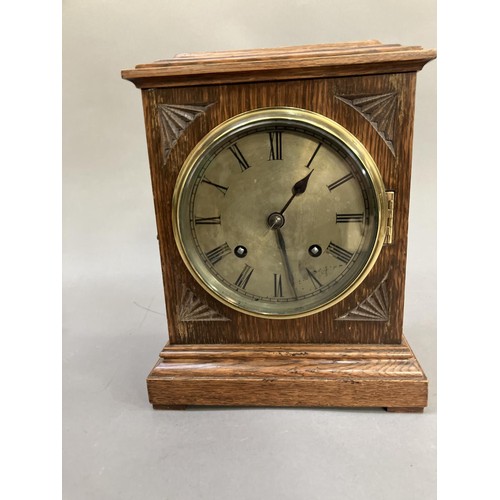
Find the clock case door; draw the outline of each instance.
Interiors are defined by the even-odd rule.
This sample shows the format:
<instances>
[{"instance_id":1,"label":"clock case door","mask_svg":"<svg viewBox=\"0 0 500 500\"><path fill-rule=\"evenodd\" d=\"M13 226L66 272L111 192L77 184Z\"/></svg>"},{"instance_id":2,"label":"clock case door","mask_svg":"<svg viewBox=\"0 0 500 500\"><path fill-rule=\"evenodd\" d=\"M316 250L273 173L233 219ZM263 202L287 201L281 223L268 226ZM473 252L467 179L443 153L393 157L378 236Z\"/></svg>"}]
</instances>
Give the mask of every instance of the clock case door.
<instances>
[{"instance_id":1,"label":"clock case door","mask_svg":"<svg viewBox=\"0 0 500 500\"><path fill-rule=\"evenodd\" d=\"M296 343L332 343L399 344L402 340L405 276L416 71L402 73L281 81L142 89L143 103L163 277L170 344ZM329 117L347 129L362 142L379 167L386 189L394 193L392 242L384 246L376 263L364 281L346 299L319 313L298 319L280 320L262 319L244 314L224 305L205 291L192 276L184 264L175 243L172 224L172 195L181 166L191 150L210 130L231 117L249 110L276 106L289 106L313 111Z\"/></svg>"}]
</instances>

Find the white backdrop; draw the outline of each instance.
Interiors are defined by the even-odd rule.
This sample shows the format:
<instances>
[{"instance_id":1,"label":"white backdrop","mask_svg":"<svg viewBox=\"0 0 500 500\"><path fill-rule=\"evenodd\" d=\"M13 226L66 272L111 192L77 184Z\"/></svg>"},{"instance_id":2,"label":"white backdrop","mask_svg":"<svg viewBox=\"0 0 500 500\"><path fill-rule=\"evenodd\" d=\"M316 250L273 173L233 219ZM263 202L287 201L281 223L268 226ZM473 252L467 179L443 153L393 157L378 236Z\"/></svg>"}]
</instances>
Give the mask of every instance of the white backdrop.
<instances>
[{"instance_id":1,"label":"white backdrop","mask_svg":"<svg viewBox=\"0 0 500 500\"><path fill-rule=\"evenodd\" d=\"M193 410L185 412L153 412L147 401L145 379L167 337L159 259L140 94L131 83L120 80L120 70L183 52L208 51L374 39L385 42L436 48L435 1L427 0L400 2L393 0L339 2L322 0L184 1L65 0L63 4L63 148L64 314L63 318L64 380L64 498L79 499L257 499L320 499L338 497L357 500L435 499L435 479L436 167L436 62L431 62L418 74L406 302L405 333L430 379L430 406L423 415L386 414L381 410L311 410L259 409Z\"/></svg>"}]
</instances>

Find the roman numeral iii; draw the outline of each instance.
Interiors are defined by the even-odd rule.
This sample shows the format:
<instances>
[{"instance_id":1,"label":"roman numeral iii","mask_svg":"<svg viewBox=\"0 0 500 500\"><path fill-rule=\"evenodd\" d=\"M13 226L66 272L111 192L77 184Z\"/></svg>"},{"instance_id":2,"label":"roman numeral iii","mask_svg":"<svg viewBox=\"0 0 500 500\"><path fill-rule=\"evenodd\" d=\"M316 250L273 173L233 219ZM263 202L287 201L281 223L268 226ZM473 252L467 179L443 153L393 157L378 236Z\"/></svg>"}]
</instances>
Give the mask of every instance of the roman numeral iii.
<instances>
[{"instance_id":1,"label":"roman numeral iii","mask_svg":"<svg viewBox=\"0 0 500 500\"><path fill-rule=\"evenodd\" d=\"M356 222L361 223L364 221L364 217L365 217L364 213L350 214L338 214L337 212L336 217L336 223L347 223Z\"/></svg>"}]
</instances>

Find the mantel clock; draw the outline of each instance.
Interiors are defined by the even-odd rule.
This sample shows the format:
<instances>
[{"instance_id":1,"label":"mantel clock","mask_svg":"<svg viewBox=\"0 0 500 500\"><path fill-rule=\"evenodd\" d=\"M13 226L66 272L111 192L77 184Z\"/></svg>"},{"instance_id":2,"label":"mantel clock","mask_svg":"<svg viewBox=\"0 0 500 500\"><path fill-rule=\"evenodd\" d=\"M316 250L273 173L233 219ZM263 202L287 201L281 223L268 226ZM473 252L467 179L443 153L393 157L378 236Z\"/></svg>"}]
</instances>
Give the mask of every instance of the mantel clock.
<instances>
[{"instance_id":1,"label":"mantel clock","mask_svg":"<svg viewBox=\"0 0 500 500\"><path fill-rule=\"evenodd\" d=\"M190 405L255 406L322 406L383 407L393 411L420 411L427 405L427 380L402 333L416 72L436 56L435 51L371 41L227 52L183 54L121 72L142 91L144 111L168 321L169 340L147 380L149 399L155 408L180 408Z\"/></svg>"}]
</instances>

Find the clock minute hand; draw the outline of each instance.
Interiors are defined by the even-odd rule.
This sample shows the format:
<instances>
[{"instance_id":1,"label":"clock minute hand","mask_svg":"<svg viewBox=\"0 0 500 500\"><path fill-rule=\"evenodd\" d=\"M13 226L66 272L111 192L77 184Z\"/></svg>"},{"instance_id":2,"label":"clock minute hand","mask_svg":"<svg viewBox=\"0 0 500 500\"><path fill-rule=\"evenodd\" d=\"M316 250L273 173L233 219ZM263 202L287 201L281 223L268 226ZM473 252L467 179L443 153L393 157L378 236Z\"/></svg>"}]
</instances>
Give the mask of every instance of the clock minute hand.
<instances>
[{"instance_id":1,"label":"clock minute hand","mask_svg":"<svg viewBox=\"0 0 500 500\"><path fill-rule=\"evenodd\" d=\"M294 279L291 269L286 250L285 242L282 235L281 231L278 227L275 231L278 247L280 251L284 264L287 276L288 281L295 297L297 298L297 293L295 288Z\"/></svg>"},{"instance_id":2,"label":"clock minute hand","mask_svg":"<svg viewBox=\"0 0 500 500\"><path fill-rule=\"evenodd\" d=\"M283 214L290 204L295 197L304 193L307 187L310 175L314 172L314 168L307 176L300 180L296 182L292 188L292 195L283 208L278 214L284 215Z\"/></svg>"},{"instance_id":3,"label":"clock minute hand","mask_svg":"<svg viewBox=\"0 0 500 500\"><path fill-rule=\"evenodd\" d=\"M297 298L297 293L295 286L293 274L289 262L284 239L280 229L283 225L285 221L283 214L295 197L302 194L306 191L310 175L311 175L314 169L309 172L307 176L296 182L292 188L292 195L280 212L273 212L268 218L268 222L269 228L275 230L277 243L283 261L287 276L288 281L295 297Z\"/></svg>"}]
</instances>

